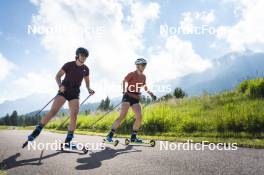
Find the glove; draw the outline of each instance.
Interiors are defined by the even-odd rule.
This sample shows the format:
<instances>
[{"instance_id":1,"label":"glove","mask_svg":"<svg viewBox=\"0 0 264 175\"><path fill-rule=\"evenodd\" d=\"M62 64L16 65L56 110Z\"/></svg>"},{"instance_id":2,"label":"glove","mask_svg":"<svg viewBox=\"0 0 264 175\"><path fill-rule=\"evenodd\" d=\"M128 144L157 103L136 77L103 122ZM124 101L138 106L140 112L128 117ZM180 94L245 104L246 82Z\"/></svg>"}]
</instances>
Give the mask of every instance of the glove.
<instances>
[{"instance_id":1,"label":"glove","mask_svg":"<svg viewBox=\"0 0 264 175\"><path fill-rule=\"evenodd\" d=\"M89 94L91 95L95 93L95 91L91 89L88 89Z\"/></svg>"}]
</instances>

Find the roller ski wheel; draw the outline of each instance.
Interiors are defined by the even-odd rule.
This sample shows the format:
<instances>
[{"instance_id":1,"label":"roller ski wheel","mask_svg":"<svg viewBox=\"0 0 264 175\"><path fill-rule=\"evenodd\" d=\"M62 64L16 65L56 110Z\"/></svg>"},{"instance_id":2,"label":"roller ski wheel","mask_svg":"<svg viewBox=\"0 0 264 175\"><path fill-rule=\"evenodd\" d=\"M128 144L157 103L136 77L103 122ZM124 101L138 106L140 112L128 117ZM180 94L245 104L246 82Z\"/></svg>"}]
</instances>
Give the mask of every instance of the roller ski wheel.
<instances>
[{"instance_id":1,"label":"roller ski wheel","mask_svg":"<svg viewBox=\"0 0 264 175\"><path fill-rule=\"evenodd\" d=\"M108 141L107 139L103 139L103 143L110 144L116 147L119 143L119 140Z\"/></svg>"},{"instance_id":2,"label":"roller ski wheel","mask_svg":"<svg viewBox=\"0 0 264 175\"><path fill-rule=\"evenodd\" d=\"M155 147L156 143L154 140L150 140L150 142L149 143L151 147Z\"/></svg>"},{"instance_id":3,"label":"roller ski wheel","mask_svg":"<svg viewBox=\"0 0 264 175\"><path fill-rule=\"evenodd\" d=\"M133 145L148 145L152 147L154 147L156 144L157 143L153 140L151 140L148 142L142 140L141 142L133 142L129 139L125 139L125 145L133 144L131 145L135 144Z\"/></svg>"},{"instance_id":4,"label":"roller ski wheel","mask_svg":"<svg viewBox=\"0 0 264 175\"><path fill-rule=\"evenodd\" d=\"M125 145L129 145L130 141L129 139L125 139Z\"/></svg>"},{"instance_id":5,"label":"roller ski wheel","mask_svg":"<svg viewBox=\"0 0 264 175\"><path fill-rule=\"evenodd\" d=\"M68 144L64 144L62 143L60 147L61 152L62 151L73 150L81 151L85 154L87 154L89 150L87 148L83 147L82 149L77 149L79 148L75 145L73 145L69 146Z\"/></svg>"}]
</instances>

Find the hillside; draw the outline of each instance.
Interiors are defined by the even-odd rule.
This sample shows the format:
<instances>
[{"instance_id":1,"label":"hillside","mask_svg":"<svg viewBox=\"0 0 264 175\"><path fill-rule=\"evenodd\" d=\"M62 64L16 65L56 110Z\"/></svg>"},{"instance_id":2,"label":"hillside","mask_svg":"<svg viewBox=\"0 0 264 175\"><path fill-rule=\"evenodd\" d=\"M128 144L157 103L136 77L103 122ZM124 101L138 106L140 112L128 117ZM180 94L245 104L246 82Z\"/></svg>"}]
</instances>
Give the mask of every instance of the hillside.
<instances>
[{"instance_id":1,"label":"hillside","mask_svg":"<svg viewBox=\"0 0 264 175\"><path fill-rule=\"evenodd\" d=\"M179 135L179 133L226 133L230 132L235 133L244 133L259 134L264 131L264 103L263 99L264 93L264 79L257 79L255 80L245 81L237 88L232 91L228 91L213 95L204 94L204 95L197 97L190 97L182 99L175 99L175 98L150 105L144 108L144 117L141 132L145 134L152 134L156 135L162 133L166 133L170 135ZM88 127L102 115L102 113L87 116L81 115L78 118L77 130L93 130L105 132L109 130L114 120L118 115L118 110L106 116L101 122L97 122L92 129ZM132 112L130 111L127 118L122 124L119 130L120 133L128 134L130 133L133 121ZM66 130L68 123L61 124L63 119L57 119L47 125L47 128Z\"/></svg>"}]
</instances>

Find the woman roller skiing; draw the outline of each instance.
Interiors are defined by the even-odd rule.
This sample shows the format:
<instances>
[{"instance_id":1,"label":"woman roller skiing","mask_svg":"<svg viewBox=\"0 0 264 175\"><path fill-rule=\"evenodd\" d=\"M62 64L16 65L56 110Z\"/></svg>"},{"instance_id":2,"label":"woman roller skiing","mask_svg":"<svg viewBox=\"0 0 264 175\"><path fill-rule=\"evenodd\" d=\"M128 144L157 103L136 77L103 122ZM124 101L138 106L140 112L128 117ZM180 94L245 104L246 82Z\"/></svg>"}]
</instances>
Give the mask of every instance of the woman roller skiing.
<instances>
[{"instance_id":1,"label":"woman roller skiing","mask_svg":"<svg viewBox=\"0 0 264 175\"><path fill-rule=\"evenodd\" d=\"M77 115L79 111L79 101L80 87L83 79L85 80L86 86L89 93L91 95L95 93L90 87L89 72L89 68L84 64L86 60L89 55L89 53L87 49L80 47L76 51L75 61L67 62L59 71L56 76L56 81L58 85L59 90L57 95L55 98L51 108L49 112L45 115L32 133L28 137L28 141L32 141L39 135L43 128L57 113L67 100L69 105L70 115L70 124L68 128L68 132L64 143L70 144L73 138L74 133L76 126ZM65 74L64 80L61 82L61 77Z\"/></svg>"},{"instance_id":2,"label":"woman roller skiing","mask_svg":"<svg viewBox=\"0 0 264 175\"><path fill-rule=\"evenodd\" d=\"M108 142L113 142L113 136L123 119L125 118L128 111L129 107L131 107L135 114L135 120L132 131L130 141L133 142L138 143L142 143L142 140L138 139L137 137L137 133L141 125L142 117L141 107L139 103L140 97L140 90L143 86L146 92L151 96L153 100L156 100L156 97L152 92L148 91L148 89L146 85L146 77L143 73L147 63L146 59L140 58L135 61L136 66L136 70L127 74L123 81L123 95L120 114L113 124L111 130L108 134L105 140ZM127 82L127 86L126 88L126 84Z\"/></svg>"}]
</instances>

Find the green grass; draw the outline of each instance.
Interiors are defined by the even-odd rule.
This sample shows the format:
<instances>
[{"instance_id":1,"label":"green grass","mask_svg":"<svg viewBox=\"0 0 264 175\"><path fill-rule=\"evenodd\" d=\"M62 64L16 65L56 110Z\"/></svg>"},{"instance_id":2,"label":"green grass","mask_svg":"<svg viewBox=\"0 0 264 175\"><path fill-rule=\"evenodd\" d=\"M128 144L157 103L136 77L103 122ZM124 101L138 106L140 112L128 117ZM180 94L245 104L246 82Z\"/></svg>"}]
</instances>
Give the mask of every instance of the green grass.
<instances>
[{"instance_id":1,"label":"green grass","mask_svg":"<svg viewBox=\"0 0 264 175\"><path fill-rule=\"evenodd\" d=\"M150 105L143 110L143 117L141 129L138 133L145 138L150 137L165 140L186 140L191 139L198 142L205 140L213 142L228 141L236 142L240 145L250 147L264 147L264 102L263 98L264 90L264 79L258 79L254 80L247 80L241 83L236 90L212 95L207 94L197 97L189 97L181 99L172 99ZM77 122L77 132L85 134L90 134L92 133L104 135L111 129L111 126L120 113L116 111L106 116L92 127L89 127L104 114L99 112L95 114L86 115L79 115ZM122 123L117 132L122 136L127 136L131 132L134 119L131 109L126 118ZM46 126L47 129L59 131L66 131L70 121L61 124L66 118L56 118Z\"/></svg>"},{"instance_id":2,"label":"green grass","mask_svg":"<svg viewBox=\"0 0 264 175\"><path fill-rule=\"evenodd\" d=\"M238 142L239 146L256 147L264 147L264 102L262 98L251 98L246 95L234 91L232 92L225 92L214 95L205 95L198 97L193 97L181 99L173 99L155 104L151 105L144 109L142 126L139 134L165 140L186 140L191 139L198 142L202 141L204 139L211 142L226 141ZM87 132L106 133L110 128L113 122L118 116L118 112L113 112L97 123L92 128L88 127L103 114L95 114L86 116L82 115L78 115L77 128L78 131ZM127 135L131 132L131 128L134 120L133 114L130 110L127 117L123 122L118 130L119 134ZM64 119L56 119L47 125L47 129L66 130L69 123L69 121L61 125L61 124Z\"/></svg>"},{"instance_id":3,"label":"green grass","mask_svg":"<svg viewBox=\"0 0 264 175\"><path fill-rule=\"evenodd\" d=\"M196 133L227 133L233 132L238 133L244 132L252 135L258 137L260 133L264 132L264 101L261 99L252 99L235 92L225 92L220 94L211 96L207 95L196 97L181 99L175 99L151 105L144 109L142 127L141 133L148 135L155 135L159 133L174 133L179 135L183 133L187 134ZM89 127L92 123L98 119L102 114L97 114L85 116L86 115L78 115L77 129L82 130L90 129L91 131L104 132L109 130L113 122L118 116L118 112L112 112L103 119L94 125L93 128ZM131 130L132 125L134 121L133 115L130 110L127 117L124 121L119 129L119 133L128 134ZM57 118L47 125L45 128L62 130L66 130L69 123L69 121L61 125L62 121L66 118Z\"/></svg>"},{"instance_id":4,"label":"green grass","mask_svg":"<svg viewBox=\"0 0 264 175\"><path fill-rule=\"evenodd\" d=\"M0 125L0 130L3 130L8 129L8 126Z\"/></svg>"},{"instance_id":5,"label":"green grass","mask_svg":"<svg viewBox=\"0 0 264 175\"><path fill-rule=\"evenodd\" d=\"M6 175L8 174L4 171L0 169L0 175Z\"/></svg>"},{"instance_id":6,"label":"green grass","mask_svg":"<svg viewBox=\"0 0 264 175\"><path fill-rule=\"evenodd\" d=\"M236 133L232 133L221 135L217 133L197 134L199 133L191 134L186 134L178 135L167 133L163 134L155 135L140 135L140 138L144 139L153 140L157 140L177 142L186 142L190 140L194 143L200 143L204 141L206 141L210 143L235 143L240 147L255 148L259 148L263 149L264 147L264 139L260 138L253 138L252 136L245 133L239 136L236 135ZM76 134L85 135L100 136L105 137L107 133L103 132L99 132L83 130L78 130L78 128L75 132ZM117 139L118 138L128 138L131 136L128 134L119 134L120 133L116 134ZM66 134L67 132L68 131L56 130L48 129L48 131ZM261 134L264 135L264 133Z\"/></svg>"}]
</instances>

